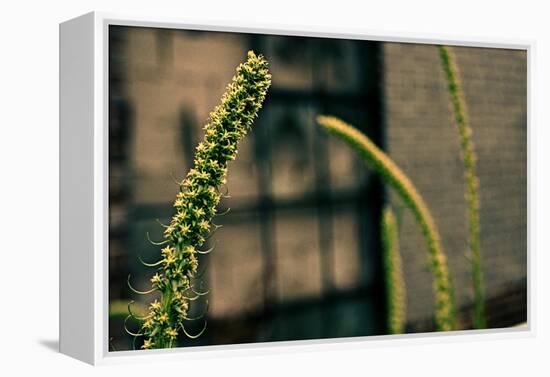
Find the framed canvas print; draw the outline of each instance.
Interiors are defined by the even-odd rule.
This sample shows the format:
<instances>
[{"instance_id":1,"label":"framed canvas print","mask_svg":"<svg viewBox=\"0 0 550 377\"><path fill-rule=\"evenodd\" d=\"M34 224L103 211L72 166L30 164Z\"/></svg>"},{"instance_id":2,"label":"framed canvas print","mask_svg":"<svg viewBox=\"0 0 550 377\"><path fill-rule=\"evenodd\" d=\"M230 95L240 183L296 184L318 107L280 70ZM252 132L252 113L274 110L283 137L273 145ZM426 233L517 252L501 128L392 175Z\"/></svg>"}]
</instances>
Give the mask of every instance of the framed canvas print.
<instances>
[{"instance_id":1,"label":"framed canvas print","mask_svg":"<svg viewBox=\"0 0 550 377\"><path fill-rule=\"evenodd\" d=\"M92 13L68 21L60 25L60 350L64 353L93 364L153 357L182 357L197 352L249 351L366 341L389 342L434 335L488 336L502 332L513 334L531 332L528 233L528 147L530 43L444 40L332 30L254 28L243 25L205 25Z\"/></svg>"}]
</instances>

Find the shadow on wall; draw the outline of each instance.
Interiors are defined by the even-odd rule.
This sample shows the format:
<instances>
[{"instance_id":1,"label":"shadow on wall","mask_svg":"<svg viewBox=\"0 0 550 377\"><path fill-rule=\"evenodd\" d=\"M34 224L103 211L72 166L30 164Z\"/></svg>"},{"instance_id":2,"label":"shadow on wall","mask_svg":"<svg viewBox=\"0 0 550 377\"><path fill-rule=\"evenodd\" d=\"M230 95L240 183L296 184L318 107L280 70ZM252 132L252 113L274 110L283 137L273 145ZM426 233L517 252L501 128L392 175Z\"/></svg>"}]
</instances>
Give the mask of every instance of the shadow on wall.
<instances>
[{"instance_id":1,"label":"shadow on wall","mask_svg":"<svg viewBox=\"0 0 550 377\"><path fill-rule=\"evenodd\" d=\"M265 105L247 138L240 144L237 160L231 163L226 190L231 197L222 200L220 211L231 210L216 222L223 226L205 247L216 246L215 251L199 258L199 266L205 266L205 288L210 288L207 331L199 338L180 345L198 345L380 334L385 332L386 309L380 246L380 212L386 200L398 208L401 204L391 194L387 200L379 182L349 148L319 131L314 118L319 113L333 113L357 126L377 144L383 146L422 191L439 226L453 271L461 323L467 328L471 302L469 262L465 257L467 232L463 194L462 166L443 76L434 74L440 71L437 51L433 46L306 38L117 27L110 31L110 209L110 336L115 350L132 348L131 339L124 336L123 321L131 295L125 281L130 273L136 288L146 290L152 273L139 264L138 255L148 261L159 260L160 249L147 243L147 232L153 240L162 240L162 228L155 219L167 224L173 214L172 203L179 189L172 178L183 179L192 165L196 146L203 137L202 127L249 48L265 54L274 80ZM526 140L524 55L521 51L459 48L456 54L463 76L479 158L479 174L481 182L481 238L485 263L495 267L485 273L489 327L502 327L524 320L526 263ZM431 280L425 265L422 240L409 213L398 213L404 270L409 295L407 332L433 330ZM200 314L205 304L197 302L193 314ZM188 331L199 333L201 323Z\"/></svg>"}]
</instances>

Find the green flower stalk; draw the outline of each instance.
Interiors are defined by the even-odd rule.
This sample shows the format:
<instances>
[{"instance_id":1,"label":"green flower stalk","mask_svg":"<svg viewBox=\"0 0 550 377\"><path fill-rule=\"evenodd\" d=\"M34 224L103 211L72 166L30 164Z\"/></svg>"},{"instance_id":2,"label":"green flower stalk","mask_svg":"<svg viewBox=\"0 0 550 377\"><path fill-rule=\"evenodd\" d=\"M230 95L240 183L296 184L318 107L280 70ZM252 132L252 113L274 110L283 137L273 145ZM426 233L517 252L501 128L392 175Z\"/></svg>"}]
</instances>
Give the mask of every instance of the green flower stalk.
<instances>
[{"instance_id":1,"label":"green flower stalk","mask_svg":"<svg viewBox=\"0 0 550 377\"><path fill-rule=\"evenodd\" d=\"M388 331L392 334L400 334L404 332L406 319L406 294L399 243L397 223L392 209L389 206L384 209L382 217L382 235L383 257L385 270L387 298L388 318Z\"/></svg>"},{"instance_id":2,"label":"green flower stalk","mask_svg":"<svg viewBox=\"0 0 550 377\"><path fill-rule=\"evenodd\" d=\"M442 66L447 84L456 123L460 137L465 174L467 210L469 233L468 241L470 253L474 296L474 315L473 322L475 328L480 329L486 328L486 323L484 305L483 283L481 265L479 209L478 187L479 185L476 175L476 157L472 137L472 130L469 125L467 114L467 109L460 83L454 55L449 47L443 46L439 46L440 57Z\"/></svg>"},{"instance_id":3,"label":"green flower stalk","mask_svg":"<svg viewBox=\"0 0 550 377\"><path fill-rule=\"evenodd\" d=\"M178 336L182 333L191 338L198 337L204 330L198 335L190 335L186 330L184 324L189 319L188 314L190 302L204 294L194 287L194 279L198 265L197 253L204 253L198 250L205 242L212 226L211 222L222 194L218 188L226 182L228 162L236 159L238 143L246 134L261 107L271 83L271 77L267 68L267 61L261 56L249 50L247 61L237 67L236 73L221 100L221 104L215 108L204 128L205 133L204 140L197 146L194 165L180 185L180 190L174 203L176 213L164 232L164 241L158 244L164 245L161 261L147 266L159 266L159 271L151 278L152 288L149 292L139 292L130 287L134 291L138 293L161 292L160 299L150 303L147 316L139 318L142 322L140 332L132 335L144 337L143 349L172 347Z\"/></svg>"},{"instance_id":4,"label":"green flower stalk","mask_svg":"<svg viewBox=\"0 0 550 377\"><path fill-rule=\"evenodd\" d=\"M328 116L319 116L316 121L330 133L340 138L359 154L361 158L391 186L400 196L412 212L421 229L426 242L429 253L430 266L433 277L433 286L435 306L435 315L436 327L438 331L447 331L456 329L456 316L451 278L448 269L446 257L442 248L438 231L432 216L424 200L410 180L398 166L364 134L336 117Z\"/></svg>"}]
</instances>

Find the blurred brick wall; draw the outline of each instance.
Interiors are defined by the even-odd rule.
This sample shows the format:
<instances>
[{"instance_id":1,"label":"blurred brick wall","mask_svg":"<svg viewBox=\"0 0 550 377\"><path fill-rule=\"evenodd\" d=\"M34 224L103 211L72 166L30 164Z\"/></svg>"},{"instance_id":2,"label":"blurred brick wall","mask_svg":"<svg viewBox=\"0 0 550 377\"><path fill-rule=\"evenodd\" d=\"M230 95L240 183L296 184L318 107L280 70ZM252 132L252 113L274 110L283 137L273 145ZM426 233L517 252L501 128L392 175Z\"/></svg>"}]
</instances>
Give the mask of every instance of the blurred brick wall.
<instances>
[{"instance_id":1,"label":"blurred brick wall","mask_svg":"<svg viewBox=\"0 0 550 377\"><path fill-rule=\"evenodd\" d=\"M153 220L168 222L173 210L171 203L178 189L170 175L181 179L192 164L195 145L202 137L202 126L249 47L249 37L240 34L181 32L165 29L130 28L118 31L122 40L111 45L118 81L111 87L127 104L129 128L122 163L110 163L112 191L119 183L132 192L122 202L111 195L111 266L110 283L112 299L124 299L129 292L125 281L129 272L137 289L147 289L149 272L138 263L137 254L150 262L158 258L159 248L146 242L147 231L153 239L161 239L162 227ZM525 312L526 240L526 61L525 52L493 49L457 48L479 161L478 169L481 185L481 214L483 263L490 309L490 324L515 323ZM443 244L448 254L460 307L468 308L472 301L469 263L465 256L467 235L462 164L459 155L459 143L435 46L383 43L384 132L389 153L409 175L425 197L440 228ZM207 284L211 289L208 315L212 318L237 318L260 311L263 305L264 259L260 216L256 212L237 214L239 206L252 205L261 197L257 180L266 167L257 162L256 130L240 144L238 160L232 162L227 187L233 198L223 202L233 210L219 221L225 227L214 237L219 241L215 252L200 261L207 266ZM291 103L267 103L255 128L267 130L274 153L270 156L272 200L281 201L311 197L315 192L315 150L324 145L329 153L330 189L335 197L359 189L368 171L347 146L332 137L319 144L314 118L321 111L317 104ZM361 92L365 86L360 78L365 72L375 84L378 77L371 67L359 63L361 47L347 40L322 49L321 60L305 37L289 45L286 37L265 37L263 52L268 56L274 79L271 95L277 88L307 93L322 83L328 94ZM272 224L277 280L273 286L273 299L281 303L322 296L318 211L312 208L277 210ZM401 239L406 281L409 289L408 315L411 331L430 330L432 310L431 277L427 270L427 254L418 227L396 197L390 197L401 221ZM364 214L353 202L332 207L334 219L330 225L332 241L333 288L343 291L355 289L362 273L370 281L376 278L373 263L361 263L359 239L370 235L357 225ZM329 111L359 126L373 127L364 119L373 98L361 98L361 102L337 104ZM352 306L340 305L338 319L353 330L334 334L351 334L370 320L377 308L356 309ZM316 83L309 68L315 60L324 81ZM113 114L111 127L124 123ZM296 327L312 321L306 315Z\"/></svg>"},{"instance_id":2,"label":"blurred brick wall","mask_svg":"<svg viewBox=\"0 0 550 377\"><path fill-rule=\"evenodd\" d=\"M321 235L318 229L319 211L315 206L317 150L321 144L331 156L327 169L334 197L358 192L367 174L360 161L351 150L337 140L329 139L314 124L315 116L320 113L319 104L310 100L277 102L272 99L262 107L262 114L249 134L240 144L238 158L230 164L227 187L232 199L222 201L221 206L231 206L231 213L214 221L224 226L211 240L216 251L200 259L201 266L206 266L205 284L210 288L208 316L212 318L235 318L262 312L265 303L264 286L270 284L270 300L284 304L305 299L320 299L322 295ZM137 254L149 261L158 260L159 247L151 245L145 240L148 232L155 241L162 238L162 228L155 219L167 224L173 212L172 203L178 189L172 178L182 179L193 163L195 146L203 136L203 126L251 44L251 37L245 34L196 32L122 26L114 31L125 38L113 53L124 57L112 64L125 74L122 80L126 99L132 105L133 117L128 162L132 169L128 181L133 190L132 210L120 216L128 234L122 251L126 265L113 263L111 275L120 277L111 281L113 300L124 298L128 291L125 278L131 273L133 286L146 291L151 271L138 264ZM276 36L262 36L260 52L267 55L274 80L270 96L277 90L308 95L320 86L331 93L340 93L347 99L361 96L365 90L362 78L363 66L358 63L361 44L351 41L324 44L321 57L315 55L319 42L305 38L292 39ZM372 264L360 267L358 211L354 203L343 202L330 210L335 220L329 223L331 242L332 288L343 291L357 289L363 272L370 280L374 274ZM262 221L258 209L267 194L276 210L269 236L262 236ZM266 259L262 237L271 238L276 273L271 281L265 278ZM258 145L274 151L267 166L258 164ZM356 109L347 103L338 107L355 119L362 116L364 109ZM260 193L258 178L269 170L268 192ZM360 321L348 322L348 328L368 321L370 317L360 312ZM255 129L263 129L270 140L262 142ZM285 208L285 200L296 204L297 208ZM146 304L151 297L134 297ZM111 207L112 224L116 213ZM321 73L314 74L314 65ZM377 327L369 325L369 332Z\"/></svg>"},{"instance_id":3,"label":"blurred brick wall","mask_svg":"<svg viewBox=\"0 0 550 377\"><path fill-rule=\"evenodd\" d=\"M489 299L514 293L518 298L504 307L489 307L489 317L502 316L502 311L510 311L509 318L522 318L525 314L525 286L527 251L527 159L526 155L527 135L527 63L525 51L458 47L455 50L473 131L473 137L478 158L478 174L480 182L480 203L482 259L487 295ZM470 266L467 257L467 227L462 164L457 130L453 118L436 47L428 45L385 43L384 48L385 129L387 146L391 155L410 177L426 200L437 222L453 276L458 303L463 309L471 306L473 294L470 281ZM408 317L413 324L428 320L433 312L431 290L431 278L427 268L427 254L419 229L410 213L402 209L400 231L406 283L415 290L408 296ZM393 193L390 200L396 208L402 207L400 200Z\"/></svg>"}]
</instances>

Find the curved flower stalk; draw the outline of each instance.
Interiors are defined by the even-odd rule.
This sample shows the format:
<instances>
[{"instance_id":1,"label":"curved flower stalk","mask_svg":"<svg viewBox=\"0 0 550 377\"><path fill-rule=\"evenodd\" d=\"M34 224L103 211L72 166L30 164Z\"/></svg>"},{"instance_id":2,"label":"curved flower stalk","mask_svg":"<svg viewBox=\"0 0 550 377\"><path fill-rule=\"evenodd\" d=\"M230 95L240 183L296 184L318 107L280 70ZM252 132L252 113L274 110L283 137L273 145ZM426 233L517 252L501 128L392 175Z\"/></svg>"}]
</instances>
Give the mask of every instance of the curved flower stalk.
<instances>
[{"instance_id":1,"label":"curved flower stalk","mask_svg":"<svg viewBox=\"0 0 550 377\"><path fill-rule=\"evenodd\" d=\"M467 114L467 108L461 88L454 56L450 48L445 46L439 46L440 57L442 66L445 76L456 123L460 137L460 141L462 150L462 157L465 169L466 197L468 209L467 217L468 215L469 236L468 241L470 252L472 275L474 294L474 315L473 322L475 328L480 329L486 328L486 323L484 305L484 299L481 264L480 238L479 209L478 188L479 184L476 175L476 157L472 137L472 130L469 125Z\"/></svg>"},{"instance_id":2,"label":"curved flower stalk","mask_svg":"<svg viewBox=\"0 0 550 377\"><path fill-rule=\"evenodd\" d=\"M426 242L429 253L430 266L433 277L433 289L434 293L436 326L438 331L447 331L456 329L456 316L452 285L445 255L442 248L438 231L432 216L425 202L411 181L397 165L364 134L336 117L328 116L319 116L316 121L332 134L340 138L356 151L368 165L376 171L390 186L394 188L412 212L421 229Z\"/></svg>"},{"instance_id":3,"label":"curved flower stalk","mask_svg":"<svg viewBox=\"0 0 550 377\"><path fill-rule=\"evenodd\" d=\"M139 333L130 335L144 337L143 349L172 347L178 336L182 333L191 338L195 338L202 334L192 335L187 332L184 325L185 321L192 319L188 317L189 303L207 292L199 292L193 284L198 265L197 253L204 253L198 250L204 243L212 227L211 220L222 195L218 187L226 183L227 164L236 157L238 143L246 134L261 107L271 83L271 76L268 71L266 59L249 50L247 61L239 66L221 101L211 114L209 121L204 127L205 135L204 140L197 146L194 165L180 185L180 191L177 195L174 205L176 212L171 221L164 231L164 240L158 244L163 245L161 260L147 266L158 267L158 272L151 278L152 288L150 292L139 292L130 287L135 293L147 293L158 290L161 294L160 299L152 302L145 317L141 317L142 324ZM135 317L131 311L129 317Z\"/></svg>"},{"instance_id":4,"label":"curved flower stalk","mask_svg":"<svg viewBox=\"0 0 550 377\"><path fill-rule=\"evenodd\" d=\"M406 291L402 268L402 261L400 251L397 225L395 217L392 210L389 206L384 209L382 217L382 240L384 265L386 272L387 305L388 309L388 329L390 334L400 334L404 332L406 319Z\"/></svg>"}]
</instances>

